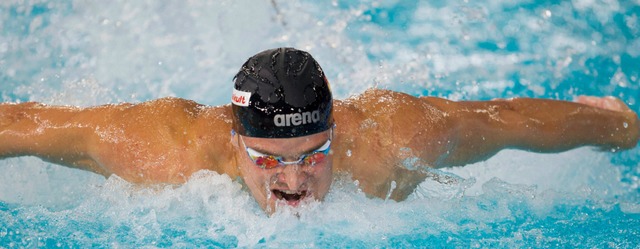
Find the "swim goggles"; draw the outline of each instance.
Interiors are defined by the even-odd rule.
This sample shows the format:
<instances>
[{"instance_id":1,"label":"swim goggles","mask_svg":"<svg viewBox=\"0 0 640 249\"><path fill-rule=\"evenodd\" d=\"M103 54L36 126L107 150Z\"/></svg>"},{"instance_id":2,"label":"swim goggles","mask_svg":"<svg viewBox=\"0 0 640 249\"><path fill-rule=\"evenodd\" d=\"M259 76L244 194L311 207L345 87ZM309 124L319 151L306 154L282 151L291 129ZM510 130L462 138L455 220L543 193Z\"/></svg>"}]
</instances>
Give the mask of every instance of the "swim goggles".
<instances>
[{"instance_id":1,"label":"swim goggles","mask_svg":"<svg viewBox=\"0 0 640 249\"><path fill-rule=\"evenodd\" d=\"M249 157L259 168L264 169L271 169L275 168L279 166L284 166L288 165L299 164L307 166L313 166L324 161L330 150L332 137L333 137L333 128L330 131L330 138L319 148L311 152L306 154L302 154L297 160L293 161L284 161L284 157L264 154L254 150L254 149L247 147L244 141L240 135L240 139Z\"/></svg>"}]
</instances>

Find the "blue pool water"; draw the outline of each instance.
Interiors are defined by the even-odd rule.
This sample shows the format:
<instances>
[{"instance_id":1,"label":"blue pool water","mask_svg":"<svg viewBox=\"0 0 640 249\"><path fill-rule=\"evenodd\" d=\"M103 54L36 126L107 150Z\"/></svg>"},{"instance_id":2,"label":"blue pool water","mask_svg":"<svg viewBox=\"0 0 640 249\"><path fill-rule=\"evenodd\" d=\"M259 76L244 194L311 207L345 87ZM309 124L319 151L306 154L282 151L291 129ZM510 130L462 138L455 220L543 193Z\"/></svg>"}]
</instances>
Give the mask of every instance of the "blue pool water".
<instances>
[{"instance_id":1,"label":"blue pool water","mask_svg":"<svg viewBox=\"0 0 640 249\"><path fill-rule=\"evenodd\" d=\"M372 87L391 89L418 96L429 95L458 100L482 100L520 96L570 100L579 95L614 95L640 112L640 1L586 0L560 1L343 1L219 1L25 1L12 0L0 2L0 101L39 101L51 104L87 106L118 102L137 102L165 96L177 96L212 105L227 104L231 87L231 79L244 60L260 50L281 46L291 46L310 51L324 68L337 98L344 98ZM31 157L0 160L0 248L179 247L291 247L296 248L325 247L536 248L637 248L640 235L640 147L628 151L612 153L583 148L557 154L536 154L520 151L505 150L486 162L438 171L457 180L448 185L426 180L406 202L367 199L347 176L338 176L325 202L305 204L298 217L285 209L268 218L245 190L228 176L202 171L183 185L150 189L134 186L114 176L106 179L90 173L46 163Z\"/></svg>"}]
</instances>

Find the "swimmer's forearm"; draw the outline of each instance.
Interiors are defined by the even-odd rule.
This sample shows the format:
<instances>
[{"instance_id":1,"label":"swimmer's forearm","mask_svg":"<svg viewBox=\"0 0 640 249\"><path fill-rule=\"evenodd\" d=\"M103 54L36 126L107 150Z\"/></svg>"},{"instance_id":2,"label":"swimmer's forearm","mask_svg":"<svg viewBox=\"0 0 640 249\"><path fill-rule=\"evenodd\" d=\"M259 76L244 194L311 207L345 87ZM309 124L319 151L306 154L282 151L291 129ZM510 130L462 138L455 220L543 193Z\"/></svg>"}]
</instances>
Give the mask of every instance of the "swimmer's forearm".
<instances>
[{"instance_id":1,"label":"swimmer's forearm","mask_svg":"<svg viewBox=\"0 0 640 249\"><path fill-rule=\"evenodd\" d=\"M64 107L51 107L37 103L29 102L31 103L11 104L0 104L0 158L14 157L19 156L31 155L40 157L45 160L64 164L71 164L71 162L65 163L65 161L74 161L86 154L84 143L86 140L84 135L89 127L78 120L80 111L78 108Z\"/></svg>"},{"instance_id":2,"label":"swimmer's forearm","mask_svg":"<svg viewBox=\"0 0 640 249\"><path fill-rule=\"evenodd\" d=\"M489 101L485 102L466 102L450 103L450 113L457 121L453 132L455 137L455 147L443 161L441 166L449 166L462 165L487 159L502 149L509 148L514 148L540 152L559 152L582 146L595 146L605 149L627 149L635 147L638 141L638 122L637 115L631 111L625 112L611 111L570 102L549 100L517 98L519 99Z\"/></svg>"},{"instance_id":3,"label":"swimmer's forearm","mask_svg":"<svg viewBox=\"0 0 640 249\"><path fill-rule=\"evenodd\" d=\"M510 125L515 126L512 135L517 138L512 146L518 148L542 152L558 152L581 146L595 146L605 149L629 149L635 147L638 141L639 124L637 115L631 111L612 111L571 102L534 99L514 99L506 101L516 116L516 122Z\"/></svg>"}]
</instances>

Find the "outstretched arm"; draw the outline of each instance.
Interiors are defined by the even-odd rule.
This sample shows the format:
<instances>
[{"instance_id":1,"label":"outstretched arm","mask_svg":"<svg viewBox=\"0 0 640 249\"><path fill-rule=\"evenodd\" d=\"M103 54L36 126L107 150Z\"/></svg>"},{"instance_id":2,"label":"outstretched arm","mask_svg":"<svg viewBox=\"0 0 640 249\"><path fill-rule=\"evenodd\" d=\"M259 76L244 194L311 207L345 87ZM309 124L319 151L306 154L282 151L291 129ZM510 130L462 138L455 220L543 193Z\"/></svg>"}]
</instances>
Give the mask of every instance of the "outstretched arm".
<instances>
[{"instance_id":1,"label":"outstretched arm","mask_svg":"<svg viewBox=\"0 0 640 249\"><path fill-rule=\"evenodd\" d=\"M428 102L437 106L449 114L453 125L451 134L453 145L449 155L441 161L439 166L456 166L484 160L505 148L512 148L528 150L536 152L559 152L582 146L596 146L605 150L629 149L635 147L638 141L640 127L637 114L630 110L624 103L617 99L609 97L605 98L581 97L577 103L551 100L520 98L505 100L497 100L482 102L453 102L439 99L423 98Z\"/></svg>"},{"instance_id":2,"label":"outstretched arm","mask_svg":"<svg viewBox=\"0 0 640 249\"><path fill-rule=\"evenodd\" d=\"M163 98L137 104L106 105L87 108L56 106L48 106L36 103L10 104L0 104L0 159L10 157L29 155L36 156L47 161L71 167L92 171L107 176L115 173L127 181L143 183L181 183L192 173L201 169L215 170L220 173L235 174L232 167L225 168L231 159L231 151L228 143L220 142L227 140L230 128L230 106L206 107L191 101L175 98Z\"/></svg>"},{"instance_id":3,"label":"outstretched arm","mask_svg":"<svg viewBox=\"0 0 640 249\"><path fill-rule=\"evenodd\" d=\"M416 186L432 173L417 170L427 166L436 168L440 167L459 166L484 160L506 148L514 148L542 152L557 152L587 145L597 146L603 149L623 149L636 147L640 129L637 115L618 99L585 97L579 99L579 103L538 99L522 99L458 102L432 97L417 98L403 93L371 88L361 95L341 101L335 101L336 141L334 149L334 170L350 172L365 193L383 198L388 197L397 200L404 199L413 192ZM448 181L445 177L438 180Z\"/></svg>"},{"instance_id":4,"label":"outstretched arm","mask_svg":"<svg viewBox=\"0 0 640 249\"><path fill-rule=\"evenodd\" d=\"M29 155L37 156L47 161L104 174L104 170L95 163L88 154L88 139L92 133L95 124L88 119L90 111L72 107L54 107L32 102L17 104L0 103L0 159L10 157Z\"/></svg>"}]
</instances>

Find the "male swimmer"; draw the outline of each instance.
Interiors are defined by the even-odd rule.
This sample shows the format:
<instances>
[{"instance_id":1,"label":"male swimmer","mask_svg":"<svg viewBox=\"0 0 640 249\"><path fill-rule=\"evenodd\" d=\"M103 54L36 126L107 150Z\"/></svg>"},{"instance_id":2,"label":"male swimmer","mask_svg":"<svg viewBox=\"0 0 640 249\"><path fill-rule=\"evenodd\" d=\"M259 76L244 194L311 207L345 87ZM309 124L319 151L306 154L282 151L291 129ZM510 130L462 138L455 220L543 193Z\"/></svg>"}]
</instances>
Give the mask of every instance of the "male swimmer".
<instances>
[{"instance_id":1,"label":"male swimmer","mask_svg":"<svg viewBox=\"0 0 640 249\"><path fill-rule=\"evenodd\" d=\"M577 103L551 100L518 98L506 100L456 102L432 97L416 97L393 91L373 89L345 100L333 100L327 79L318 63L306 52L290 48L278 48L257 53L244 64L236 76L231 105L212 107L177 98L164 98L138 104L107 105L88 108L49 106L36 103L0 104L0 158L33 155L50 162L90 171L107 176L115 174L132 183L182 183L194 172L205 169L228 175L233 179L241 178L261 207L270 213L279 205L297 206L304 199L322 200L330 188L334 172L348 172L364 192L371 196L385 198L391 188L390 199L404 200L427 175L419 166L438 168L463 165L487 159L503 148L515 148L538 152L559 152L582 146L594 146L604 149L628 149L637 146L640 127L637 115L617 98L579 97Z\"/></svg>"}]
</instances>

